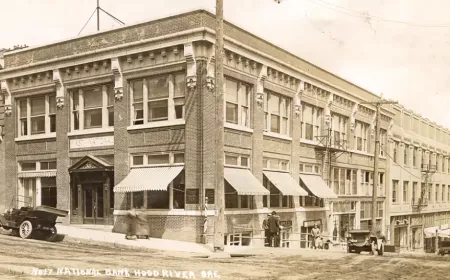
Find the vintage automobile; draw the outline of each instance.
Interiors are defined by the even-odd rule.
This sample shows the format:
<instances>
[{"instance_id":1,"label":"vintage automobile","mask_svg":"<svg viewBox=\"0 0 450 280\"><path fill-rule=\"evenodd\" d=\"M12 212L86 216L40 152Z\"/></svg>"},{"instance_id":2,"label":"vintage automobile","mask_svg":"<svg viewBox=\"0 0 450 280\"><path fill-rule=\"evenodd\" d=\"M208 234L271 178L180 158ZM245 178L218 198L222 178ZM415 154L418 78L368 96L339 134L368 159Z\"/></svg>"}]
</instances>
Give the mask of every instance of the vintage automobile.
<instances>
[{"instance_id":1,"label":"vintage automobile","mask_svg":"<svg viewBox=\"0 0 450 280\"><path fill-rule=\"evenodd\" d=\"M443 240L445 241L441 241L439 245L438 254L444 256L446 254L450 254L450 240Z\"/></svg>"},{"instance_id":2,"label":"vintage automobile","mask_svg":"<svg viewBox=\"0 0 450 280\"><path fill-rule=\"evenodd\" d=\"M13 235L18 236L24 239L32 238L32 237L44 239L48 241L54 241L57 236L56 221L57 217L64 217L68 215L68 211L62 210L47 206L38 206L34 207L22 207L19 209L12 209L5 211L5 213L0 215L0 227L6 230L11 230Z\"/></svg>"},{"instance_id":3,"label":"vintage automobile","mask_svg":"<svg viewBox=\"0 0 450 280\"><path fill-rule=\"evenodd\" d=\"M377 254L381 256L384 252L384 248L386 241L384 236L380 234L373 234L368 230L353 230L348 232L349 235L347 239L347 253L354 253L369 252L372 254L379 253Z\"/></svg>"}]
</instances>

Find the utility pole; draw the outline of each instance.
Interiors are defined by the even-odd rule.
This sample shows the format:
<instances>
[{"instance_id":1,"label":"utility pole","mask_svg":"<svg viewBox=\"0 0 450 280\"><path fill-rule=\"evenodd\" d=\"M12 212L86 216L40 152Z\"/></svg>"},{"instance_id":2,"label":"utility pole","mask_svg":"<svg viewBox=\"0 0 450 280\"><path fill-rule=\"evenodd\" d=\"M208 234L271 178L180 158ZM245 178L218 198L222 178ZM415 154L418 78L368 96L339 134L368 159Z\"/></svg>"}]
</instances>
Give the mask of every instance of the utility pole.
<instances>
[{"instance_id":1,"label":"utility pole","mask_svg":"<svg viewBox=\"0 0 450 280\"><path fill-rule=\"evenodd\" d=\"M96 7L97 13L97 29L99 32L100 24L100 18L99 13L100 11L99 0L97 0L97 9Z\"/></svg>"},{"instance_id":2,"label":"utility pole","mask_svg":"<svg viewBox=\"0 0 450 280\"><path fill-rule=\"evenodd\" d=\"M374 162L374 181L372 193L372 217L371 221L372 225L371 228L372 234L376 234L376 227L377 205L377 193L379 181L378 175L379 173L378 168L379 170L379 164L380 142L379 138L380 130L380 109L383 104L396 104L399 102L393 101L380 100L382 101L370 102L362 102L359 104L372 104L376 106L376 116L375 135L375 139Z\"/></svg>"},{"instance_id":3,"label":"utility pole","mask_svg":"<svg viewBox=\"0 0 450 280\"><path fill-rule=\"evenodd\" d=\"M223 21L223 0L216 0L216 34L215 57L215 71L216 115L215 135L216 139L215 143L216 149L215 179L217 200L215 201L217 212L217 217L214 226L214 250L224 251L224 229L225 221L224 208L225 204L224 183L224 98L224 85L223 62L224 54Z\"/></svg>"}]
</instances>

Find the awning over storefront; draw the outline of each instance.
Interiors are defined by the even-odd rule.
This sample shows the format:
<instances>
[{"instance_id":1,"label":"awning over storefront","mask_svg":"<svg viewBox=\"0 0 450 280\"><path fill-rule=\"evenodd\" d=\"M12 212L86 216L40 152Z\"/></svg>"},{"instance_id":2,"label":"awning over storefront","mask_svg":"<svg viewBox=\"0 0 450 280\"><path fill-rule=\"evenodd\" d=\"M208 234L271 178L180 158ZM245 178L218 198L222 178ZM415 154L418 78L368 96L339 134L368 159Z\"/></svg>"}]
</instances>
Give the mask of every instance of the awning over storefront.
<instances>
[{"instance_id":1,"label":"awning over storefront","mask_svg":"<svg viewBox=\"0 0 450 280\"><path fill-rule=\"evenodd\" d=\"M281 172L264 171L263 173L271 183L275 185L278 190L284 195L301 196L308 196L308 193L293 179L289 173Z\"/></svg>"},{"instance_id":2,"label":"awning over storefront","mask_svg":"<svg viewBox=\"0 0 450 280\"><path fill-rule=\"evenodd\" d=\"M239 195L269 195L270 193L253 175L248 169L233 168L229 168L225 167L224 170L224 177L227 182L234 188Z\"/></svg>"},{"instance_id":3,"label":"awning over storefront","mask_svg":"<svg viewBox=\"0 0 450 280\"><path fill-rule=\"evenodd\" d=\"M333 191L331 188L329 188L322 178L318 175L306 174L300 174L300 178L301 180L312 194L318 197L323 198L336 198L338 197Z\"/></svg>"},{"instance_id":4,"label":"awning over storefront","mask_svg":"<svg viewBox=\"0 0 450 280\"><path fill-rule=\"evenodd\" d=\"M440 229L440 227L436 226L434 227L429 227L424 229L424 233L426 238L436 237L436 232L437 230L438 237L450 237L450 229Z\"/></svg>"},{"instance_id":5,"label":"awning over storefront","mask_svg":"<svg viewBox=\"0 0 450 280\"><path fill-rule=\"evenodd\" d=\"M18 177L21 178L30 178L47 177L56 177L56 171L40 171L38 172L22 172L18 173Z\"/></svg>"},{"instance_id":6,"label":"awning over storefront","mask_svg":"<svg viewBox=\"0 0 450 280\"><path fill-rule=\"evenodd\" d=\"M114 192L122 193L125 192L153 191L167 191L169 185L174 179L183 170L184 166L167 166L163 167L151 167L139 168L131 169L130 173L119 184L114 187Z\"/></svg>"}]
</instances>

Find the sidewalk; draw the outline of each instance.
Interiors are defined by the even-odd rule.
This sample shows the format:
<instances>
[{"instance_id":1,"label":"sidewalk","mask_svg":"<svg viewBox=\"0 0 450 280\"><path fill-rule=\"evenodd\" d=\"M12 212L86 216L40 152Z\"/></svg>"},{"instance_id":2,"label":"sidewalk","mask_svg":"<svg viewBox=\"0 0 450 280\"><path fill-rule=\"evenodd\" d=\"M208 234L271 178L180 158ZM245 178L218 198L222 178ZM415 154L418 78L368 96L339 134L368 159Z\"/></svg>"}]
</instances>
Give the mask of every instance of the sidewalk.
<instances>
[{"instance_id":1,"label":"sidewalk","mask_svg":"<svg viewBox=\"0 0 450 280\"><path fill-rule=\"evenodd\" d=\"M194 253L209 255L212 253L212 247L204 244L156 238L131 240L125 239L125 234L111 232L108 226L102 227L92 228L80 226L71 226L56 224L58 234L66 235L72 238L84 239L92 241L111 243L120 245L167 251L172 251Z\"/></svg>"}]
</instances>

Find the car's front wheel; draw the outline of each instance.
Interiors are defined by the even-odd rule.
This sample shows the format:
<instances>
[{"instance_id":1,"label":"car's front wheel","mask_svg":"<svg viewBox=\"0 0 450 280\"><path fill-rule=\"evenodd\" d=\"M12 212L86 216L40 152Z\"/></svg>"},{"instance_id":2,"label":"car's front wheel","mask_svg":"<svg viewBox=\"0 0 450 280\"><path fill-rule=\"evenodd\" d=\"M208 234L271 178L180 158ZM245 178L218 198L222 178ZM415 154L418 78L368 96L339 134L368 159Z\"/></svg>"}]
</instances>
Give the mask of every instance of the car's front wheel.
<instances>
[{"instance_id":1,"label":"car's front wheel","mask_svg":"<svg viewBox=\"0 0 450 280\"><path fill-rule=\"evenodd\" d=\"M33 231L33 227L31 222L28 220L26 220L22 222L19 228L19 233L21 238L26 239L30 238Z\"/></svg>"}]
</instances>

